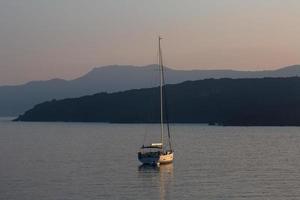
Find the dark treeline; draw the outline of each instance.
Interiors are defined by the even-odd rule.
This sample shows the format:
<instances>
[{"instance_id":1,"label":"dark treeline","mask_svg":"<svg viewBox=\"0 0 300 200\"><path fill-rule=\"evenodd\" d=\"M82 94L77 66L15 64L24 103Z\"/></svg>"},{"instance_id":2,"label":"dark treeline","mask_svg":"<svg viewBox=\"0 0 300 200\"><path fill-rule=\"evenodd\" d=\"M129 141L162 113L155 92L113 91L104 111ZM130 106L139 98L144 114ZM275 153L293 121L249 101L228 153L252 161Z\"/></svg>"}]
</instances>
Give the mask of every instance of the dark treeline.
<instances>
[{"instance_id":1,"label":"dark treeline","mask_svg":"<svg viewBox=\"0 0 300 200\"><path fill-rule=\"evenodd\" d=\"M168 113L168 120L172 123L207 123L225 125L244 125L248 126L257 125L277 126L290 125L300 125L300 78L294 77L292 78L272 78L250 79L210 79L195 81L188 81L183 83L166 86L166 102ZM142 123L159 122L159 88L149 88L113 93L102 93L78 98L66 99L58 101L54 100L37 105L32 109L17 118L17 120L24 121L56 121L79 122L100 122L123 123Z\"/></svg>"}]
</instances>

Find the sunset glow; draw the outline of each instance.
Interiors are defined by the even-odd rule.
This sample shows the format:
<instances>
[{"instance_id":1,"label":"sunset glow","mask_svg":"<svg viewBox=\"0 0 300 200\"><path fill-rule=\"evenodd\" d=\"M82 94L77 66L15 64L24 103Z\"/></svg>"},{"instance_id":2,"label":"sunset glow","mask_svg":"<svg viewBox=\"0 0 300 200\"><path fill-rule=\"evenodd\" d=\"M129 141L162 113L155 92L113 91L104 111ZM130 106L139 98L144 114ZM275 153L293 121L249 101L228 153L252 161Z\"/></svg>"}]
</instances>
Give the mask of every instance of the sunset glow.
<instances>
[{"instance_id":1,"label":"sunset glow","mask_svg":"<svg viewBox=\"0 0 300 200\"><path fill-rule=\"evenodd\" d=\"M96 66L115 64L121 64L144 65L156 63L156 39L159 34L165 37L163 42L165 62L168 66L179 69L222 69L226 68L244 70L261 70L272 69L300 63L300 28L299 24L300 16L300 1L292 0L281 1L277 0L264 1L260 0L245 1L235 0L190 0L184 1L176 0L154 1L136 0L103 0L99 1L61 0L48 1L30 0L26 1L10 0L11 1L0 1L0 84L15 84L22 83L32 80L41 80L55 78L71 79L80 76Z\"/></svg>"}]
</instances>

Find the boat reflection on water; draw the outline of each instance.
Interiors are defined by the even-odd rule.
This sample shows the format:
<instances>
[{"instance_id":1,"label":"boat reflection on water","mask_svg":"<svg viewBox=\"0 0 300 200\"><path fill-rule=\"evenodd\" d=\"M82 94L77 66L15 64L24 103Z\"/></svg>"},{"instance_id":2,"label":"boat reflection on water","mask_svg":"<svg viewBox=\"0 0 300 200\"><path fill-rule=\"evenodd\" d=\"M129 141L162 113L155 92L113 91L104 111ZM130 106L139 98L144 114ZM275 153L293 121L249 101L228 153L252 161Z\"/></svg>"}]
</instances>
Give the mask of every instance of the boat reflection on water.
<instances>
[{"instance_id":1,"label":"boat reflection on water","mask_svg":"<svg viewBox=\"0 0 300 200\"><path fill-rule=\"evenodd\" d=\"M147 164L145 165L143 164L138 167L138 171L141 172L146 172L150 173L155 172L159 172L161 175L166 174L173 174L173 163L168 163L170 164L158 165L147 165Z\"/></svg>"},{"instance_id":2,"label":"boat reflection on water","mask_svg":"<svg viewBox=\"0 0 300 200\"><path fill-rule=\"evenodd\" d=\"M157 171L158 173L160 169L160 166L158 165L146 165L143 164L139 166L138 169L139 172L149 172L149 173Z\"/></svg>"},{"instance_id":3,"label":"boat reflection on water","mask_svg":"<svg viewBox=\"0 0 300 200\"><path fill-rule=\"evenodd\" d=\"M159 193L159 199L162 200L166 199L170 199L170 191L171 185L173 181L173 164L171 163L169 164L156 166L148 165L140 165L138 168L138 174L142 181L145 186L145 189L159 189L159 191L155 191Z\"/></svg>"}]
</instances>

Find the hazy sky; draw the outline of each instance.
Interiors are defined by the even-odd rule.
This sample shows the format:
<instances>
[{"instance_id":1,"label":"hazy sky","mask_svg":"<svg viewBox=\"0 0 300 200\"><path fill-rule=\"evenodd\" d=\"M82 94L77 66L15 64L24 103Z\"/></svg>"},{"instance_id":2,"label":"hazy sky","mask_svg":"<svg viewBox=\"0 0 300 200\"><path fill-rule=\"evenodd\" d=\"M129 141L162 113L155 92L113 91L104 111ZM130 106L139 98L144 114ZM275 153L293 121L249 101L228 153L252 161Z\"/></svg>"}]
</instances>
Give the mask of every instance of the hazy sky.
<instances>
[{"instance_id":1,"label":"hazy sky","mask_svg":"<svg viewBox=\"0 0 300 200\"><path fill-rule=\"evenodd\" d=\"M163 45L165 64L180 69L205 69L228 68L246 70L269 69L300 63L300 0L295 0L0 0L0 85L22 83L31 80L56 78L55 77L70 79L85 73L95 66L114 64L123 64L144 65L156 62L157 52L157 37L160 33L164 38Z\"/></svg>"}]
</instances>

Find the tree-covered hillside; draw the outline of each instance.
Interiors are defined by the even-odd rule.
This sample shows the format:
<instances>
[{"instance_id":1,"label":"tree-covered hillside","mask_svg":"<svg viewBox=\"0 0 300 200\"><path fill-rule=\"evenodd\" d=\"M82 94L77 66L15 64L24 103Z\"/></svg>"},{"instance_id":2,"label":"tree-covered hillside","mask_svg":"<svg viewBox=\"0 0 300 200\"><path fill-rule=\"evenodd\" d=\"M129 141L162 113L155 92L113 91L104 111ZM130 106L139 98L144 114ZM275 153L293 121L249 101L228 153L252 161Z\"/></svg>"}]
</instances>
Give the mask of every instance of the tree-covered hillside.
<instances>
[{"instance_id":1,"label":"tree-covered hillside","mask_svg":"<svg viewBox=\"0 0 300 200\"><path fill-rule=\"evenodd\" d=\"M210 79L195 81L188 81L180 84L168 85L165 87L166 93L168 120L174 123L213 123L225 125L300 125L300 78L295 77L293 78L232 79ZM59 100L60 101L53 100L35 106L34 108L19 116L17 120L24 121L59 121L82 122L110 122L112 123L159 122L159 88L131 90L123 92L111 93L102 93L78 98Z\"/></svg>"}]
</instances>

